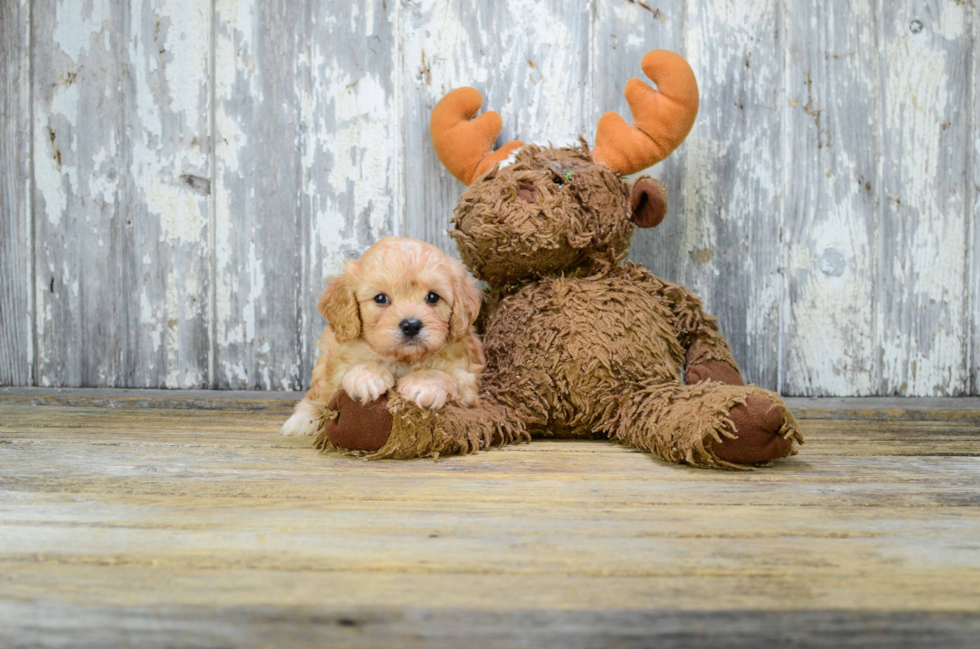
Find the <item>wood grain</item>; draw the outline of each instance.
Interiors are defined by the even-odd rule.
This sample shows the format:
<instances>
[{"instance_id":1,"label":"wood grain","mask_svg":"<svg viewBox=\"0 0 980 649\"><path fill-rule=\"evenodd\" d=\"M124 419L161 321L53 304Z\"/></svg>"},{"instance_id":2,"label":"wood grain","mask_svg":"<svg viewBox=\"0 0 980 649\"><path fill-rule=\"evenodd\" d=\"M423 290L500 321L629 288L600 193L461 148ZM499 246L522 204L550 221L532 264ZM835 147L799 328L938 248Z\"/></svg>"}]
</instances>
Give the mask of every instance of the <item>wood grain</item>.
<instances>
[{"instance_id":1,"label":"wood grain","mask_svg":"<svg viewBox=\"0 0 980 649\"><path fill-rule=\"evenodd\" d=\"M568 144L582 134L590 142L602 111L629 113L621 91L645 51L660 46L684 53L700 78L702 109L687 144L649 172L667 182L672 214L656 231L637 231L630 256L663 277L689 286L718 318L749 380L794 395L951 395L980 394L980 173L976 1L922 0L800 3L686 0L559 2L444 0L375 2L130 0L126 2L34 3L18 0L3 5L2 244L0 287L0 385L298 390L307 385L321 319L314 305L326 277L386 233L420 237L456 254L445 230L462 187L441 167L429 143L428 120L435 102L454 86L475 85L504 120L502 139Z\"/></svg>"},{"instance_id":2,"label":"wood grain","mask_svg":"<svg viewBox=\"0 0 980 649\"><path fill-rule=\"evenodd\" d=\"M507 612L447 608L435 610L376 608L364 613L345 606L284 610L271 607L235 606L203 612L195 607L119 607L86 605L29 605L13 603L0 607L0 640L19 641L14 633L28 623L44 629L44 640L51 645L99 649L112 646L170 647L173 637L192 637L196 646L223 646L230 641L237 647L299 647L322 646L372 649L376 647L425 647L453 649L469 644L490 649L520 647L558 647L577 649L611 646L635 649L652 646L670 649L717 647L753 649L760 646L777 646L791 638L801 646L832 649L864 647L872 639L879 648L946 647L971 647L980 627L971 613L900 613L819 611L815 612L755 611L711 612L662 609L639 611L532 610ZM344 587L336 577L325 584L330 588ZM507 592L518 591L525 584L513 584Z\"/></svg>"},{"instance_id":3,"label":"wood grain","mask_svg":"<svg viewBox=\"0 0 980 649\"><path fill-rule=\"evenodd\" d=\"M972 194L972 216L969 220L972 230L971 248L970 252L973 282L971 286L972 322L972 353L971 394L980 396L980 64L975 50L980 44L980 21L974 12L971 16L973 34L971 101L973 107L972 122L972 140L974 144L971 160L973 181L971 186Z\"/></svg>"},{"instance_id":4,"label":"wood grain","mask_svg":"<svg viewBox=\"0 0 980 649\"><path fill-rule=\"evenodd\" d=\"M969 182L967 175L971 160L969 74L972 43L969 18L974 9L966 4L905 0L882 5L882 130L890 135L883 140L880 161L883 187L881 205L877 291L877 323L881 360L878 390L883 394L965 394L969 388L968 287Z\"/></svg>"},{"instance_id":5,"label":"wood grain","mask_svg":"<svg viewBox=\"0 0 980 649\"><path fill-rule=\"evenodd\" d=\"M200 387L207 384L207 313L208 271L207 220L208 78L209 14L198 2L148 2L35 5L33 21L34 52L45 52L33 65L34 160L37 208L43 218L35 218L38 364L37 383L43 385Z\"/></svg>"},{"instance_id":6,"label":"wood grain","mask_svg":"<svg viewBox=\"0 0 980 649\"><path fill-rule=\"evenodd\" d=\"M25 0L4 3L0 7L0 279L0 385L33 385L33 310L31 289L33 268L30 146L31 116L30 85L30 4Z\"/></svg>"},{"instance_id":7,"label":"wood grain","mask_svg":"<svg viewBox=\"0 0 980 649\"><path fill-rule=\"evenodd\" d=\"M275 410L282 414L289 413L305 392L272 391L266 392L223 390L169 390L81 389L13 388L0 388L0 400L7 405L97 406L108 408L121 408L203 410ZM907 398L903 397L853 398L814 398L786 397L786 402L798 419L826 419L892 421L936 421L957 420L980 423L980 398L965 397L953 398Z\"/></svg>"},{"instance_id":8,"label":"wood grain","mask_svg":"<svg viewBox=\"0 0 980 649\"><path fill-rule=\"evenodd\" d=\"M790 394L831 395L875 394L878 386L875 307L878 296L875 290L878 221L881 186L879 175L881 104L875 99L880 96L878 2L831 2L787 5L787 43L786 156L785 185L787 191L784 228L786 233L786 292L781 391Z\"/></svg>"},{"instance_id":9,"label":"wood grain","mask_svg":"<svg viewBox=\"0 0 980 649\"><path fill-rule=\"evenodd\" d=\"M780 313L783 282L781 274L781 192L783 169L782 98L785 92L781 63L784 34L781 30L783 3L773 1L728 3L720 8L715 2L697 0L688 5L686 21L687 56L699 75L699 87L705 100L701 105L698 124L685 144L688 170L683 193L692 198L686 244L694 263L686 264L684 283L703 299L707 311L717 316L746 380L773 390L778 385Z\"/></svg>"},{"instance_id":10,"label":"wood grain","mask_svg":"<svg viewBox=\"0 0 980 649\"><path fill-rule=\"evenodd\" d=\"M213 207L215 250L214 291L213 388L298 389L300 385L305 332L301 331L302 315L306 310L303 264L308 232L301 217L304 171L302 89L310 86L298 68L309 56L304 35L310 23L304 3L221 0L215 3L214 81L215 87L215 192Z\"/></svg>"},{"instance_id":11,"label":"wood grain","mask_svg":"<svg viewBox=\"0 0 980 649\"><path fill-rule=\"evenodd\" d=\"M429 119L436 102L449 91L459 86L475 86L484 96L483 110L496 110L504 122L498 144L514 139L560 145L577 141L578 134L591 134L588 83L590 8L587 2L571 3L554 0L539 2L481 2L477 0L437 0L430 2L401 4L401 93L403 108L402 135L405 150L405 235L426 240L456 256L455 246L445 233L459 195L465 188L442 167L432 148L429 133Z\"/></svg>"},{"instance_id":12,"label":"wood grain","mask_svg":"<svg viewBox=\"0 0 980 649\"><path fill-rule=\"evenodd\" d=\"M607 441L543 441L438 461L370 462L312 451L309 440L277 436L283 412L229 410L209 411L19 405L0 401L0 560L0 644L114 646L137 642L143 646L303 646L326 638L335 646L399 646L425 638L427 646L458 646L462 632L485 646L593 646L610 642L639 647L662 635L666 646L760 646L765 640L808 646L918 646L929 638L953 647L970 645L980 610L980 489L977 484L980 432L975 420L877 421L803 420L808 443L799 456L750 473L709 471L669 465Z\"/></svg>"}]
</instances>

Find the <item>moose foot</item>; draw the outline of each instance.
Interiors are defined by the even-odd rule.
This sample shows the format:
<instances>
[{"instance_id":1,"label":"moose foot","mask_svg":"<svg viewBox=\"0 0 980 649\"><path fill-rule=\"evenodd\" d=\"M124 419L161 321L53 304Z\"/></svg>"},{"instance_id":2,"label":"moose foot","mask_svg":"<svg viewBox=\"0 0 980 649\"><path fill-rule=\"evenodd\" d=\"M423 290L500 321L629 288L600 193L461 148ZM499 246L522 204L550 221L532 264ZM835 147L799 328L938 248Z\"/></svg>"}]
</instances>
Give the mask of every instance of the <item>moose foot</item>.
<instances>
[{"instance_id":1,"label":"moose foot","mask_svg":"<svg viewBox=\"0 0 980 649\"><path fill-rule=\"evenodd\" d=\"M393 420L387 406L387 397L383 396L365 405L351 398L345 392L341 391L334 396L328 407L337 413L335 417L325 422L322 431L316 441L316 448L324 449L328 442L339 449L372 452L382 448L391 435Z\"/></svg>"},{"instance_id":2,"label":"moose foot","mask_svg":"<svg viewBox=\"0 0 980 649\"><path fill-rule=\"evenodd\" d=\"M785 421L781 406L766 397L751 395L746 398L745 404L739 404L732 407L729 414L733 426L728 426L728 431L735 437L723 437L721 442L715 441L712 450L719 459L735 464L753 465L788 456L793 447L793 437L783 437L780 433Z\"/></svg>"}]
</instances>

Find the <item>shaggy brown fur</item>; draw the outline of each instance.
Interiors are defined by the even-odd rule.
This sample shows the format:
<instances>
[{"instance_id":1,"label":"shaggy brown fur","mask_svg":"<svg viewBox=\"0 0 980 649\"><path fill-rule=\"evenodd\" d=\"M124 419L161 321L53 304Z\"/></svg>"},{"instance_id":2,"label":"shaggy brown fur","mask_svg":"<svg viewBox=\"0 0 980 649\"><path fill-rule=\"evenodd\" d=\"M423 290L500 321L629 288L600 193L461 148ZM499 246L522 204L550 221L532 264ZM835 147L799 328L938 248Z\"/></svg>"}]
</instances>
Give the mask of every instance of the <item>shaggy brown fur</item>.
<instances>
[{"instance_id":1,"label":"shaggy brown fur","mask_svg":"<svg viewBox=\"0 0 980 649\"><path fill-rule=\"evenodd\" d=\"M666 213L667 201L662 186L646 176L630 186L606 166L594 162L584 141L576 148L521 147L508 166L495 166L471 183L455 208L453 236L466 267L489 285L478 326L482 330L487 364L479 407L472 409L451 405L438 412L422 410L390 394L387 406L393 417L390 438L368 457L411 457L468 452L538 436L608 437L648 451L668 461L717 468L740 468L795 453L792 443L804 441L793 416L776 394L745 384L714 318L704 313L699 300L682 287L660 280L642 267L624 262L634 226L656 226ZM319 448L330 448L338 420L329 422L318 440ZM357 404L342 407L339 420L357 421Z\"/></svg>"}]
</instances>

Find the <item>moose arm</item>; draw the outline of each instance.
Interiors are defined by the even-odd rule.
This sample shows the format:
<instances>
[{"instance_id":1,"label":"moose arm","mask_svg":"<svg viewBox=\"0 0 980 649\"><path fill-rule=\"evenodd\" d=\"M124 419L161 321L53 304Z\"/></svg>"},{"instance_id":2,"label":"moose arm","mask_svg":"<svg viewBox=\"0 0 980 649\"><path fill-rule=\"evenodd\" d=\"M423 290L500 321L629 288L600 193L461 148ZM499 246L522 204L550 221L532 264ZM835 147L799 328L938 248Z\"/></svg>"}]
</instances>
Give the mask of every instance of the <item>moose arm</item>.
<instances>
[{"instance_id":1,"label":"moose arm","mask_svg":"<svg viewBox=\"0 0 980 649\"><path fill-rule=\"evenodd\" d=\"M684 287L661 281L662 287L661 292L668 301L672 309L675 327L678 332L680 342L685 352L686 383L691 384L707 379L731 385L745 385L740 372L727 343L719 330L716 319L703 311L700 299L690 293Z\"/></svg>"}]
</instances>

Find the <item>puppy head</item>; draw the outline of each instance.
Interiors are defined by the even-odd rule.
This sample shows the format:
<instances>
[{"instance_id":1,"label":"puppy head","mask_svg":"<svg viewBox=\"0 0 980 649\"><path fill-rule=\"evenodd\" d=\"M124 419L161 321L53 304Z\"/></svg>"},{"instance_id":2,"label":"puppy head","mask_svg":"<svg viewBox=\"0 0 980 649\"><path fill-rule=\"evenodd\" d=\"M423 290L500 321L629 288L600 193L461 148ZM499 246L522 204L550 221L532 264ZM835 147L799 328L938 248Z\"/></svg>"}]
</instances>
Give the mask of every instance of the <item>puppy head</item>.
<instances>
[{"instance_id":1,"label":"puppy head","mask_svg":"<svg viewBox=\"0 0 980 649\"><path fill-rule=\"evenodd\" d=\"M480 295L460 263L448 257L434 246L410 239L387 237L368 249L358 261L347 263L342 274L331 279L317 306L331 327L338 342L348 342L360 337L378 354L402 362L417 362L430 356L450 341L462 339L473 324L480 309Z\"/></svg>"}]
</instances>

